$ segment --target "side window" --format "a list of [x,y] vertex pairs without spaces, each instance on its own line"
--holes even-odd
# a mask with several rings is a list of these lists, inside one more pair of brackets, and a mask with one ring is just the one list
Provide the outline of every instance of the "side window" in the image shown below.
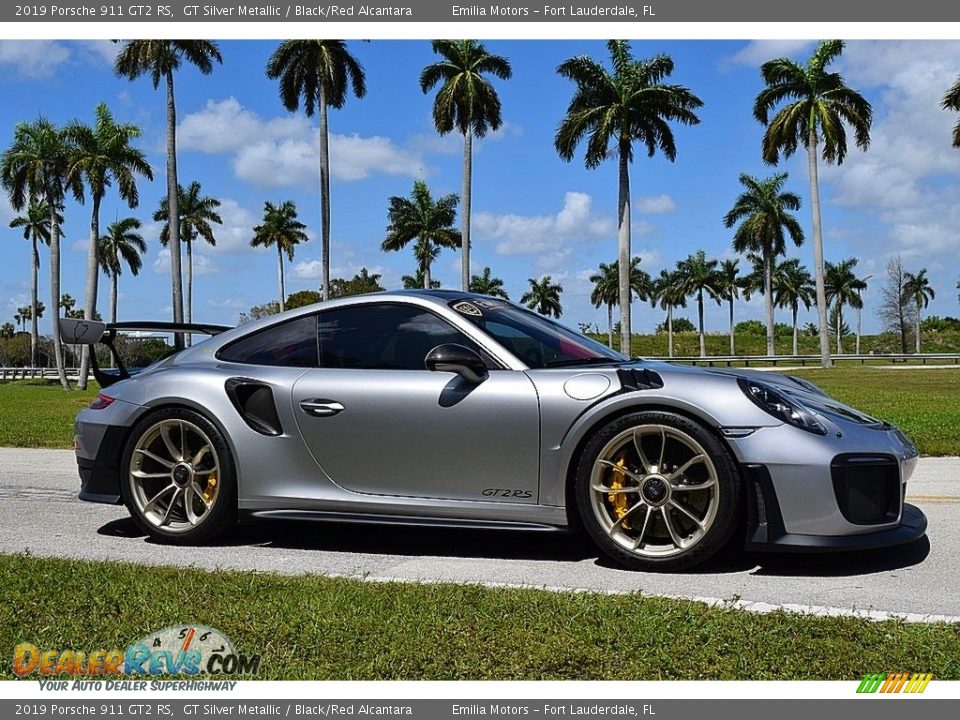
[[225,361],[256,365],[299,367],[317,367],[319,363],[317,340],[317,315],[308,315],[274,326],[240,339],[230,344],[220,351],[219,358]]
[[368,304],[323,312],[319,316],[319,341],[322,366],[327,368],[425,370],[424,360],[429,351],[438,345],[449,343],[462,344],[480,353],[475,344],[451,325],[428,311],[415,307],[396,304]]

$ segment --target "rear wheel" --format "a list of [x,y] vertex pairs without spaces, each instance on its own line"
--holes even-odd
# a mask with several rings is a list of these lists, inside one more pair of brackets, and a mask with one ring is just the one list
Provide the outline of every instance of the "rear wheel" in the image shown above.
[[175,408],[160,411],[147,416],[135,426],[126,445],[121,466],[121,486],[124,502],[139,527],[155,539],[174,544],[197,544],[211,540],[235,523],[237,503],[235,473],[229,448],[219,430],[206,418],[191,410]]
[[741,488],[734,463],[725,447],[706,429],[686,417],[666,412],[639,412],[610,421],[588,442],[579,462],[576,479],[577,507],[586,531],[603,552],[618,563],[636,569],[658,571],[687,569],[705,560],[722,548],[734,531]]

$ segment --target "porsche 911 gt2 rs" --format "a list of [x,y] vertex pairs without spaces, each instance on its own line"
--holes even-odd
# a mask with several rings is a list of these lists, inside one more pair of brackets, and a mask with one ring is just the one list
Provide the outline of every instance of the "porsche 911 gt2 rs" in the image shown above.
[[582,527],[603,553],[624,566],[650,571],[689,568],[714,554],[738,533],[750,550],[828,551],[883,547],[917,540],[927,529],[924,514],[905,502],[905,487],[917,461],[917,449],[900,430],[842,404],[805,380],[750,370],[697,368],[630,358],[508,301],[462,292],[435,290],[359,295],[289,311],[232,329],[159,323],[116,324],[61,320],[64,343],[112,343],[118,332],[133,328],[212,334],[136,373],[120,363],[113,373],[94,366],[103,391],[75,420],[82,500],[125,504],[136,523],[153,538],[172,543],[208,543],[234,524],[239,513],[274,517],[515,528]]

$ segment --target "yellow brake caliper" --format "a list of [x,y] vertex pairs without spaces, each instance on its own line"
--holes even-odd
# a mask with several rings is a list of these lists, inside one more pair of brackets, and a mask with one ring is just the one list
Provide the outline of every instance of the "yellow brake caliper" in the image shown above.
[[211,473],[208,478],[207,483],[203,492],[203,498],[207,503],[211,502],[216,492],[217,480],[216,473]]
[[[627,513],[629,505],[626,493],[609,493],[608,498],[613,507],[614,513],[618,521]],[[619,490],[625,486],[625,474],[622,469],[625,465],[624,459],[622,458],[616,462],[617,469],[611,469],[611,473],[610,490]],[[629,520],[625,520],[621,525],[626,528],[629,528]]]

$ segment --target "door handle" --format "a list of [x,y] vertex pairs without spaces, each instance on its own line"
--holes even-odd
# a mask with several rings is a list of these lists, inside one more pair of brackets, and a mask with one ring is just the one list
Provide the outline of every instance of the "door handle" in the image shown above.
[[313,399],[311,400],[305,400],[300,402],[300,408],[306,413],[313,416],[320,417],[332,416],[341,412],[346,408],[340,403],[335,401],[319,399]]

